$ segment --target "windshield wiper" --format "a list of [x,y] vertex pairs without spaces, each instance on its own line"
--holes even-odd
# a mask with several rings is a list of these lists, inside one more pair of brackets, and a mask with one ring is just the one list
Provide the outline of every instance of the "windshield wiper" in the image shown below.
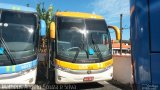
[[86,52],[87,58],[89,58],[89,53],[88,52],[84,47],[84,40],[81,41],[83,42],[81,42],[78,50],[77,50],[73,60],[72,63],[75,63],[80,51],[83,50]]
[[95,52],[97,56],[100,60],[101,61],[103,61],[103,57],[99,48],[97,44],[95,44],[95,40],[94,42],[92,34],[91,32],[91,38],[93,46],[93,49],[97,52]]
[[10,52],[10,51],[3,38],[4,37],[0,37],[0,40],[3,45],[6,52],[7,57],[8,57],[13,65],[16,65],[16,63],[11,53]]

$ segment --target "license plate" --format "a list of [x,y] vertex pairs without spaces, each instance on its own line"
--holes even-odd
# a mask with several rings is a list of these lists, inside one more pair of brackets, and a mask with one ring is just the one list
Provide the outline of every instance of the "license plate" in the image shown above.
[[94,77],[85,77],[84,76],[83,81],[93,81],[94,79]]

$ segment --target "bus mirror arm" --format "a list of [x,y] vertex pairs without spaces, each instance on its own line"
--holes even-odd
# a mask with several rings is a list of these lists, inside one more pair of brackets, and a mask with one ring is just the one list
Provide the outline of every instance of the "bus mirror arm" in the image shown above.
[[116,40],[120,40],[120,31],[118,27],[116,26],[108,26],[108,29],[113,29],[115,32],[116,36]]

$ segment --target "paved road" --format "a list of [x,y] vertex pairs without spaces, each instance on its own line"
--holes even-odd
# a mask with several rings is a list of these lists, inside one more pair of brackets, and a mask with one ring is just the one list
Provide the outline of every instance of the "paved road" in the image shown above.
[[112,83],[111,84],[109,80],[109,82],[103,81],[99,82],[89,83],[78,84],[74,84],[64,85],[60,84],[62,85],[52,84],[49,85],[44,83],[43,84],[39,84],[32,88],[35,89],[40,89],[45,90],[50,89],[65,90],[69,90],[67,89],[72,90],[78,90],[76,89],[81,90],[130,90],[132,89],[128,86],[121,85],[117,85]]

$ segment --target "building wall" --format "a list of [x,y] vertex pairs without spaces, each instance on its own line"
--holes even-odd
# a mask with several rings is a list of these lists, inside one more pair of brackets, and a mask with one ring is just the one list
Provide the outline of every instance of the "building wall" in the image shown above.
[[132,73],[131,66],[131,56],[125,56],[121,55],[123,56],[113,55],[113,79],[116,80],[121,83],[126,84],[132,84],[133,82],[132,78],[131,77],[131,71]]

